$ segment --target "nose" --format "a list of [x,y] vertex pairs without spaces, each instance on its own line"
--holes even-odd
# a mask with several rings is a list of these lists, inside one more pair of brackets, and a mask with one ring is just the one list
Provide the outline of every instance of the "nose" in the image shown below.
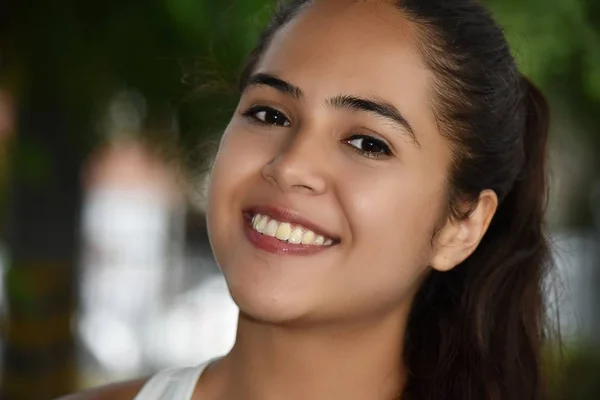
[[263,167],[262,171],[262,175],[264,179],[277,186],[284,192],[292,192],[316,195],[323,193],[327,190],[327,178],[326,167],[324,162],[327,158],[324,147],[318,145],[323,142],[298,132],[282,149],[272,160]]

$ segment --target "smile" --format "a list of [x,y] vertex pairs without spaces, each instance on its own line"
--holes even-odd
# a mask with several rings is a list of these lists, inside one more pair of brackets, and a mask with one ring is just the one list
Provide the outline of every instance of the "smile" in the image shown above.
[[333,239],[322,236],[303,226],[280,221],[267,215],[260,214],[256,214],[252,217],[251,224],[252,229],[263,235],[276,238],[280,241],[292,244],[298,244],[316,246],[330,246],[334,243]]
[[244,210],[243,215],[245,236],[255,248],[277,255],[300,256],[314,254],[329,250],[341,242],[340,238],[331,233],[325,228],[304,217],[294,210],[272,205],[257,205]]

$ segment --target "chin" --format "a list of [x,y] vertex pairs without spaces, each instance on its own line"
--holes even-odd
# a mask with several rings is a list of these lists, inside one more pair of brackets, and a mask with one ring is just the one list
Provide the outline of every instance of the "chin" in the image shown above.
[[233,282],[228,281],[229,289],[232,297],[239,309],[241,315],[247,319],[262,323],[282,325],[299,324],[310,322],[315,307],[310,306],[312,302],[309,302],[306,295],[294,294],[277,289],[265,290],[256,286],[250,287],[246,284],[237,285]]

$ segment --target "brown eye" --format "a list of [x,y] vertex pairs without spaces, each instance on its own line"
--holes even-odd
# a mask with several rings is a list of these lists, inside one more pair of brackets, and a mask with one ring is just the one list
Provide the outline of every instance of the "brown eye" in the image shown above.
[[286,127],[290,126],[290,122],[285,115],[281,112],[273,108],[265,106],[254,106],[247,111],[244,116],[251,118],[257,122],[267,125],[272,125]]
[[367,157],[374,158],[379,158],[391,155],[391,151],[388,145],[384,142],[371,136],[365,135],[355,135],[345,141],[348,144],[359,153]]

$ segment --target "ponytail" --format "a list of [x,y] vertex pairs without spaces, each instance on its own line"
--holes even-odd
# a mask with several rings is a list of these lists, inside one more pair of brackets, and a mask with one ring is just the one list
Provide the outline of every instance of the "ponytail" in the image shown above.
[[[501,203],[479,246],[469,258],[448,272],[431,271],[414,299],[407,326],[403,354],[408,371],[407,387],[401,397],[406,400],[538,400],[542,397],[541,347],[544,336],[544,302],[542,285],[550,260],[543,220],[546,203],[546,145],[548,134],[548,107],[541,92],[526,78],[519,74],[502,30],[478,0],[402,0],[395,3],[410,22],[417,25],[418,52],[434,75],[434,110],[441,133],[456,145],[455,162],[451,169],[449,189],[451,210],[457,197],[477,198],[483,189],[494,189]],[[289,22],[306,6],[311,5],[311,0],[290,0],[275,16],[249,58],[240,80],[242,88],[276,32]]]
[[550,260],[547,240],[544,233],[544,215],[546,203],[546,145],[548,134],[549,109],[543,95],[527,78],[521,77],[521,87],[523,98],[521,106],[524,110],[524,132],[522,136],[523,166],[512,188],[503,200],[486,234],[476,251],[465,261],[449,272],[432,272],[416,297],[410,318],[405,345],[405,362],[409,369],[409,381],[402,399],[419,400],[450,399],[477,400],[485,399],[504,400],[536,400],[542,398],[541,348],[544,337],[544,313],[545,309],[542,286]]

